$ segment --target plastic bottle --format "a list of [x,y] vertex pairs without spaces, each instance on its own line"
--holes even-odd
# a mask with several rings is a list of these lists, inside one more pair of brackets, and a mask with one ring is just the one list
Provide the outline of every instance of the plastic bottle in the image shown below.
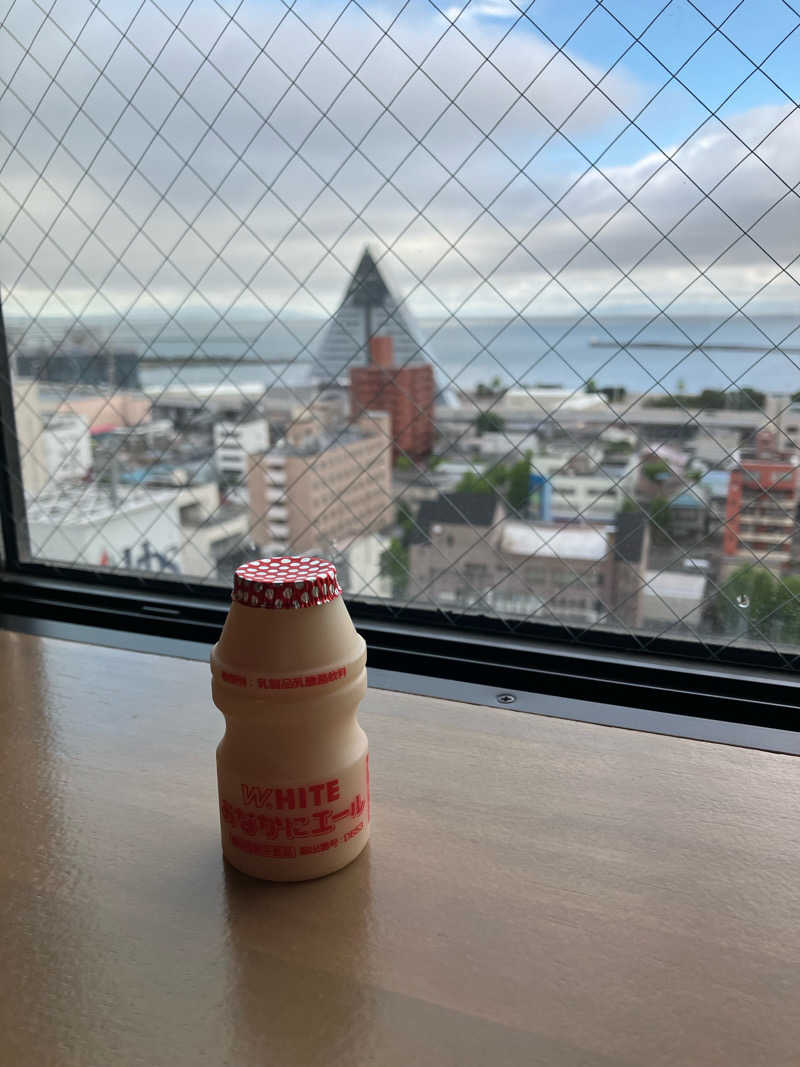
[[211,653],[212,698],[226,720],[226,732],[217,749],[217,762],[223,854],[234,867],[255,877],[277,881],[303,880],[322,876],[346,866],[364,849],[370,834],[370,809],[368,741],[355,716],[367,687],[365,641],[356,633],[343,600],[334,565],[314,557],[274,557],[242,565],[235,573],[231,608],[220,638]]

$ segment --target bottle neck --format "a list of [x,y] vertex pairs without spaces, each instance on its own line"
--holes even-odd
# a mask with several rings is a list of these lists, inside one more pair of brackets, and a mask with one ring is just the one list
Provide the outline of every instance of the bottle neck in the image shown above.
[[222,633],[214,651],[215,658],[233,674],[247,675],[254,674],[267,678],[304,677],[317,674],[322,666],[335,669],[356,660],[362,651],[363,641],[356,633],[342,598],[306,608],[280,610],[247,606],[237,602],[231,604]]

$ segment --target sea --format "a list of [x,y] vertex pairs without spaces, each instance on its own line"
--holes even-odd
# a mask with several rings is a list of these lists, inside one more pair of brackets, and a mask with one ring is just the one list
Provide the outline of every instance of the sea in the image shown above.
[[[630,315],[593,319],[543,318],[418,320],[419,340],[435,365],[440,386],[469,388],[499,380],[501,385],[554,386],[581,390],[591,380],[597,388],[623,386],[629,393],[664,392],[697,393],[704,389],[751,387],[770,393],[800,392],[800,308],[797,315],[771,314],[749,319],[737,314],[726,321],[701,314],[674,319]],[[122,320],[84,319],[71,336],[78,345],[82,337],[112,342],[117,347],[136,350],[143,358],[175,361],[158,367],[146,362],[139,371],[143,387],[162,388],[170,384],[211,385],[219,383],[297,386],[310,381],[316,368],[314,358],[327,326],[326,320],[290,315],[266,321],[254,313],[230,314],[222,321],[196,313],[187,313],[176,319],[160,321],[144,316]],[[63,336],[70,324],[54,320],[31,322],[5,320],[12,344],[23,336],[25,347]],[[249,361],[236,365],[235,361],[244,355]]]

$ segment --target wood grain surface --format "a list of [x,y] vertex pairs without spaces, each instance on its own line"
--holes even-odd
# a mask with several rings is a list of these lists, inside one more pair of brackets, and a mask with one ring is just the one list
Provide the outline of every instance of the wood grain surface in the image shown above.
[[796,1067],[800,1062],[800,762],[795,758],[371,690],[360,713],[371,744],[373,839],[356,863],[325,880],[281,886],[255,882],[222,864],[213,756],[224,722],[209,700],[209,672],[204,664],[0,632],[0,859],[2,963],[0,970],[0,1062],[4,1065],[232,1065],[277,1067],[435,1065]]

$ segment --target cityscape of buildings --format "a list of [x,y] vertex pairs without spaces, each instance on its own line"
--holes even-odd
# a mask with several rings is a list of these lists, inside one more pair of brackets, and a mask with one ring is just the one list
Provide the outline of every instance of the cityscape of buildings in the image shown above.
[[14,357],[14,397],[31,551],[37,557],[92,567],[120,568],[228,583],[237,564],[256,555],[321,554],[336,561],[347,594],[563,625],[582,630],[596,625],[689,636],[705,632],[777,641],[798,639],[793,579],[800,571],[797,511],[800,500],[800,406],[791,397],[742,391],[729,402],[705,407],[694,398],[596,389],[591,381],[581,390],[497,380],[466,389],[443,383],[408,312],[366,250],[320,342],[307,384],[266,389],[228,383],[188,384],[178,379],[165,387],[142,388],[133,354],[91,350],[72,338],[51,349],[18,347]]

